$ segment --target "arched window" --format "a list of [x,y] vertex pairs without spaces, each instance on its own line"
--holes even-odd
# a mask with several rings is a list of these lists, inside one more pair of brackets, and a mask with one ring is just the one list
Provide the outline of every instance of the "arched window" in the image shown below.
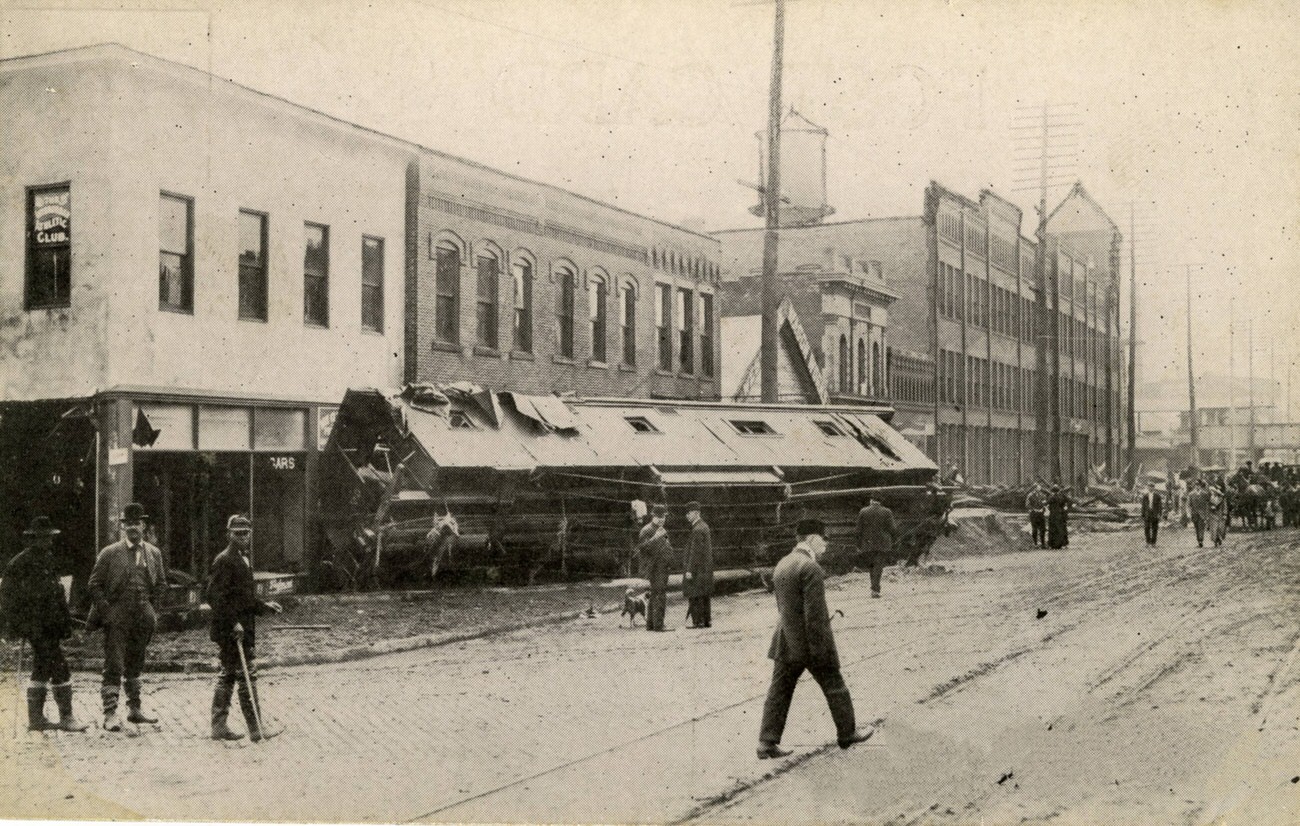
[[499,347],[498,332],[498,281],[501,268],[498,256],[491,248],[485,250],[476,257],[477,290],[476,305],[477,344],[494,349]]
[[587,288],[591,343],[591,359],[604,363],[607,359],[607,279],[599,274],[589,277]]
[[839,374],[839,388],[841,392],[851,392],[850,381],[850,351],[847,339],[843,334],[839,340],[839,362],[838,366]]
[[515,253],[512,257],[512,281],[513,303],[512,348],[518,352],[532,353],[532,295],[534,270],[532,261],[523,254]]
[[867,378],[867,365],[865,341],[860,338],[857,342],[857,391],[861,394],[870,392],[866,386]]
[[555,272],[556,292],[556,309],[559,355],[566,358],[574,358],[574,329],[575,295],[577,287],[576,271],[566,263],[558,266]]
[[889,391],[885,384],[883,365],[881,360],[880,347],[879,342],[873,342],[872,347],[872,378],[873,394],[881,396],[889,396]]
[[636,282],[630,279],[623,284],[620,303],[620,320],[622,351],[622,361],[625,366],[636,366],[636,313],[637,293]]
[[460,248],[450,241],[440,241],[435,250],[436,267],[435,288],[436,292],[435,311],[435,334],[439,340],[451,343],[459,343],[459,304]]

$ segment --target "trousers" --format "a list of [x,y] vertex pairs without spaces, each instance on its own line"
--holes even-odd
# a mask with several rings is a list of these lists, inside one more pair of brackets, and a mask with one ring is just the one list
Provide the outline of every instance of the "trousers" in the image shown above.
[[71,678],[70,669],[62,652],[60,639],[55,635],[36,634],[28,638],[31,643],[33,651],[33,661],[30,679],[33,684],[42,684],[48,681],[57,685],[67,683]]
[[153,609],[147,603],[128,607],[123,606],[114,610],[112,620],[105,627],[103,685],[116,688],[123,679],[129,680],[138,679],[142,671],[148,645],[154,632],[156,621]]
[[759,740],[763,742],[780,743],[794,691],[804,670],[808,670],[821,688],[826,700],[836,728],[838,738],[843,739],[852,735],[856,728],[855,714],[850,693],[839,669],[785,662],[774,660],[773,674],[765,700]]

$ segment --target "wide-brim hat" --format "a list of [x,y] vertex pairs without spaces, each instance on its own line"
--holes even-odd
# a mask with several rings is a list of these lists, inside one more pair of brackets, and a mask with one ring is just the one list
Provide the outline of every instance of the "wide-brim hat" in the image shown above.
[[142,505],[134,502],[127,505],[120,514],[119,520],[124,523],[144,522],[148,517]]
[[56,536],[61,534],[61,530],[53,527],[52,522],[49,517],[43,515],[34,517],[28,528],[23,531],[23,536]]
[[685,513],[696,512],[701,511],[701,504],[697,501],[691,501],[686,504],[685,509]]
[[653,516],[667,516],[667,509],[666,505],[660,504],[654,504],[651,511]]
[[250,520],[242,514],[235,514],[229,517],[226,525],[227,529],[232,531],[241,530],[251,530],[253,526]]

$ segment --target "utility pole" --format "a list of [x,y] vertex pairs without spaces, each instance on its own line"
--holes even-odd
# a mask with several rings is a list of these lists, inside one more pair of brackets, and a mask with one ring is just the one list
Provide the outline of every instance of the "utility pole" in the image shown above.
[[1255,406],[1253,360],[1253,317],[1248,322],[1248,348],[1249,402],[1249,429],[1247,439],[1247,451],[1249,461],[1255,462]]
[[1229,356],[1228,421],[1230,437],[1230,446],[1228,466],[1229,471],[1235,471],[1237,464],[1237,457],[1235,395],[1235,353],[1234,328],[1235,316],[1234,311],[1235,297],[1230,294],[1229,337]]
[[764,403],[776,403],[779,397],[778,380],[778,324],[777,313],[779,301],[777,278],[781,194],[780,171],[780,141],[782,97],[782,73],[785,0],[775,0],[774,42],[771,69],[767,147],[767,178],[764,182],[765,230],[762,262],[760,376],[761,398]]
[[1199,468],[1199,447],[1197,413],[1195,398],[1195,385],[1193,367],[1191,305],[1190,274],[1190,263],[1185,268],[1187,315],[1187,333],[1186,337],[1188,381],[1189,405],[1190,467]]
[[1125,484],[1128,489],[1133,489],[1135,485],[1136,461],[1136,420],[1135,399],[1137,334],[1135,246],[1136,242],[1134,208],[1131,200],[1130,205],[1130,234],[1129,238],[1130,256],[1130,281],[1129,346],[1128,359],[1126,432],[1127,440]]

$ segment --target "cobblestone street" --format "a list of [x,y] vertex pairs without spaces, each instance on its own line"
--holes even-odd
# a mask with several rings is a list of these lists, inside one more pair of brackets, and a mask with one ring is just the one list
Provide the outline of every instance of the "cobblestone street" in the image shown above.
[[[836,748],[822,696],[807,678],[796,694],[784,742],[796,755],[783,761],[756,761],[753,750],[770,665],[764,654],[775,612],[769,593],[747,592],[716,601],[712,630],[683,629],[681,600],[670,601],[671,634],[629,630],[616,613],[344,664],[269,668],[262,677],[268,727],[285,732],[263,744],[212,742],[207,736],[211,676],[149,676],[146,696],[163,723],[123,735],[19,734],[5,750],[5,797],[18,817],[32,804],[43,817],[136,817],[149,819],[488,822],[968,822],[986,816],[986,822],[1199,822],[1205,812],[1237,813],[1262,794],[1294,797],[1294,786],[1265,772],[1238,777],[1261,754],[1274,774],[1297,749],[1294,715],[1278,715],[1296,692],[1294,628],[1274,620],[1291,596],[1293,532],[1238,537],[1223,551],[1187,548],[1184,534],[1172,530],[1159,548],[1139,553],[1134,532],[1078,537],[1067,552],[1037,551],[960,559],[927,569],[888,570],[884,599],[870,600],[865,574],[831,579],[829,593],[844,669],[861,722],[885,718],[873,740],[846,752]],[[77,675],[78,714],[99,721],[95,675]],[[1258,729],[1259,742],[1249,747],[1234,734]]]

